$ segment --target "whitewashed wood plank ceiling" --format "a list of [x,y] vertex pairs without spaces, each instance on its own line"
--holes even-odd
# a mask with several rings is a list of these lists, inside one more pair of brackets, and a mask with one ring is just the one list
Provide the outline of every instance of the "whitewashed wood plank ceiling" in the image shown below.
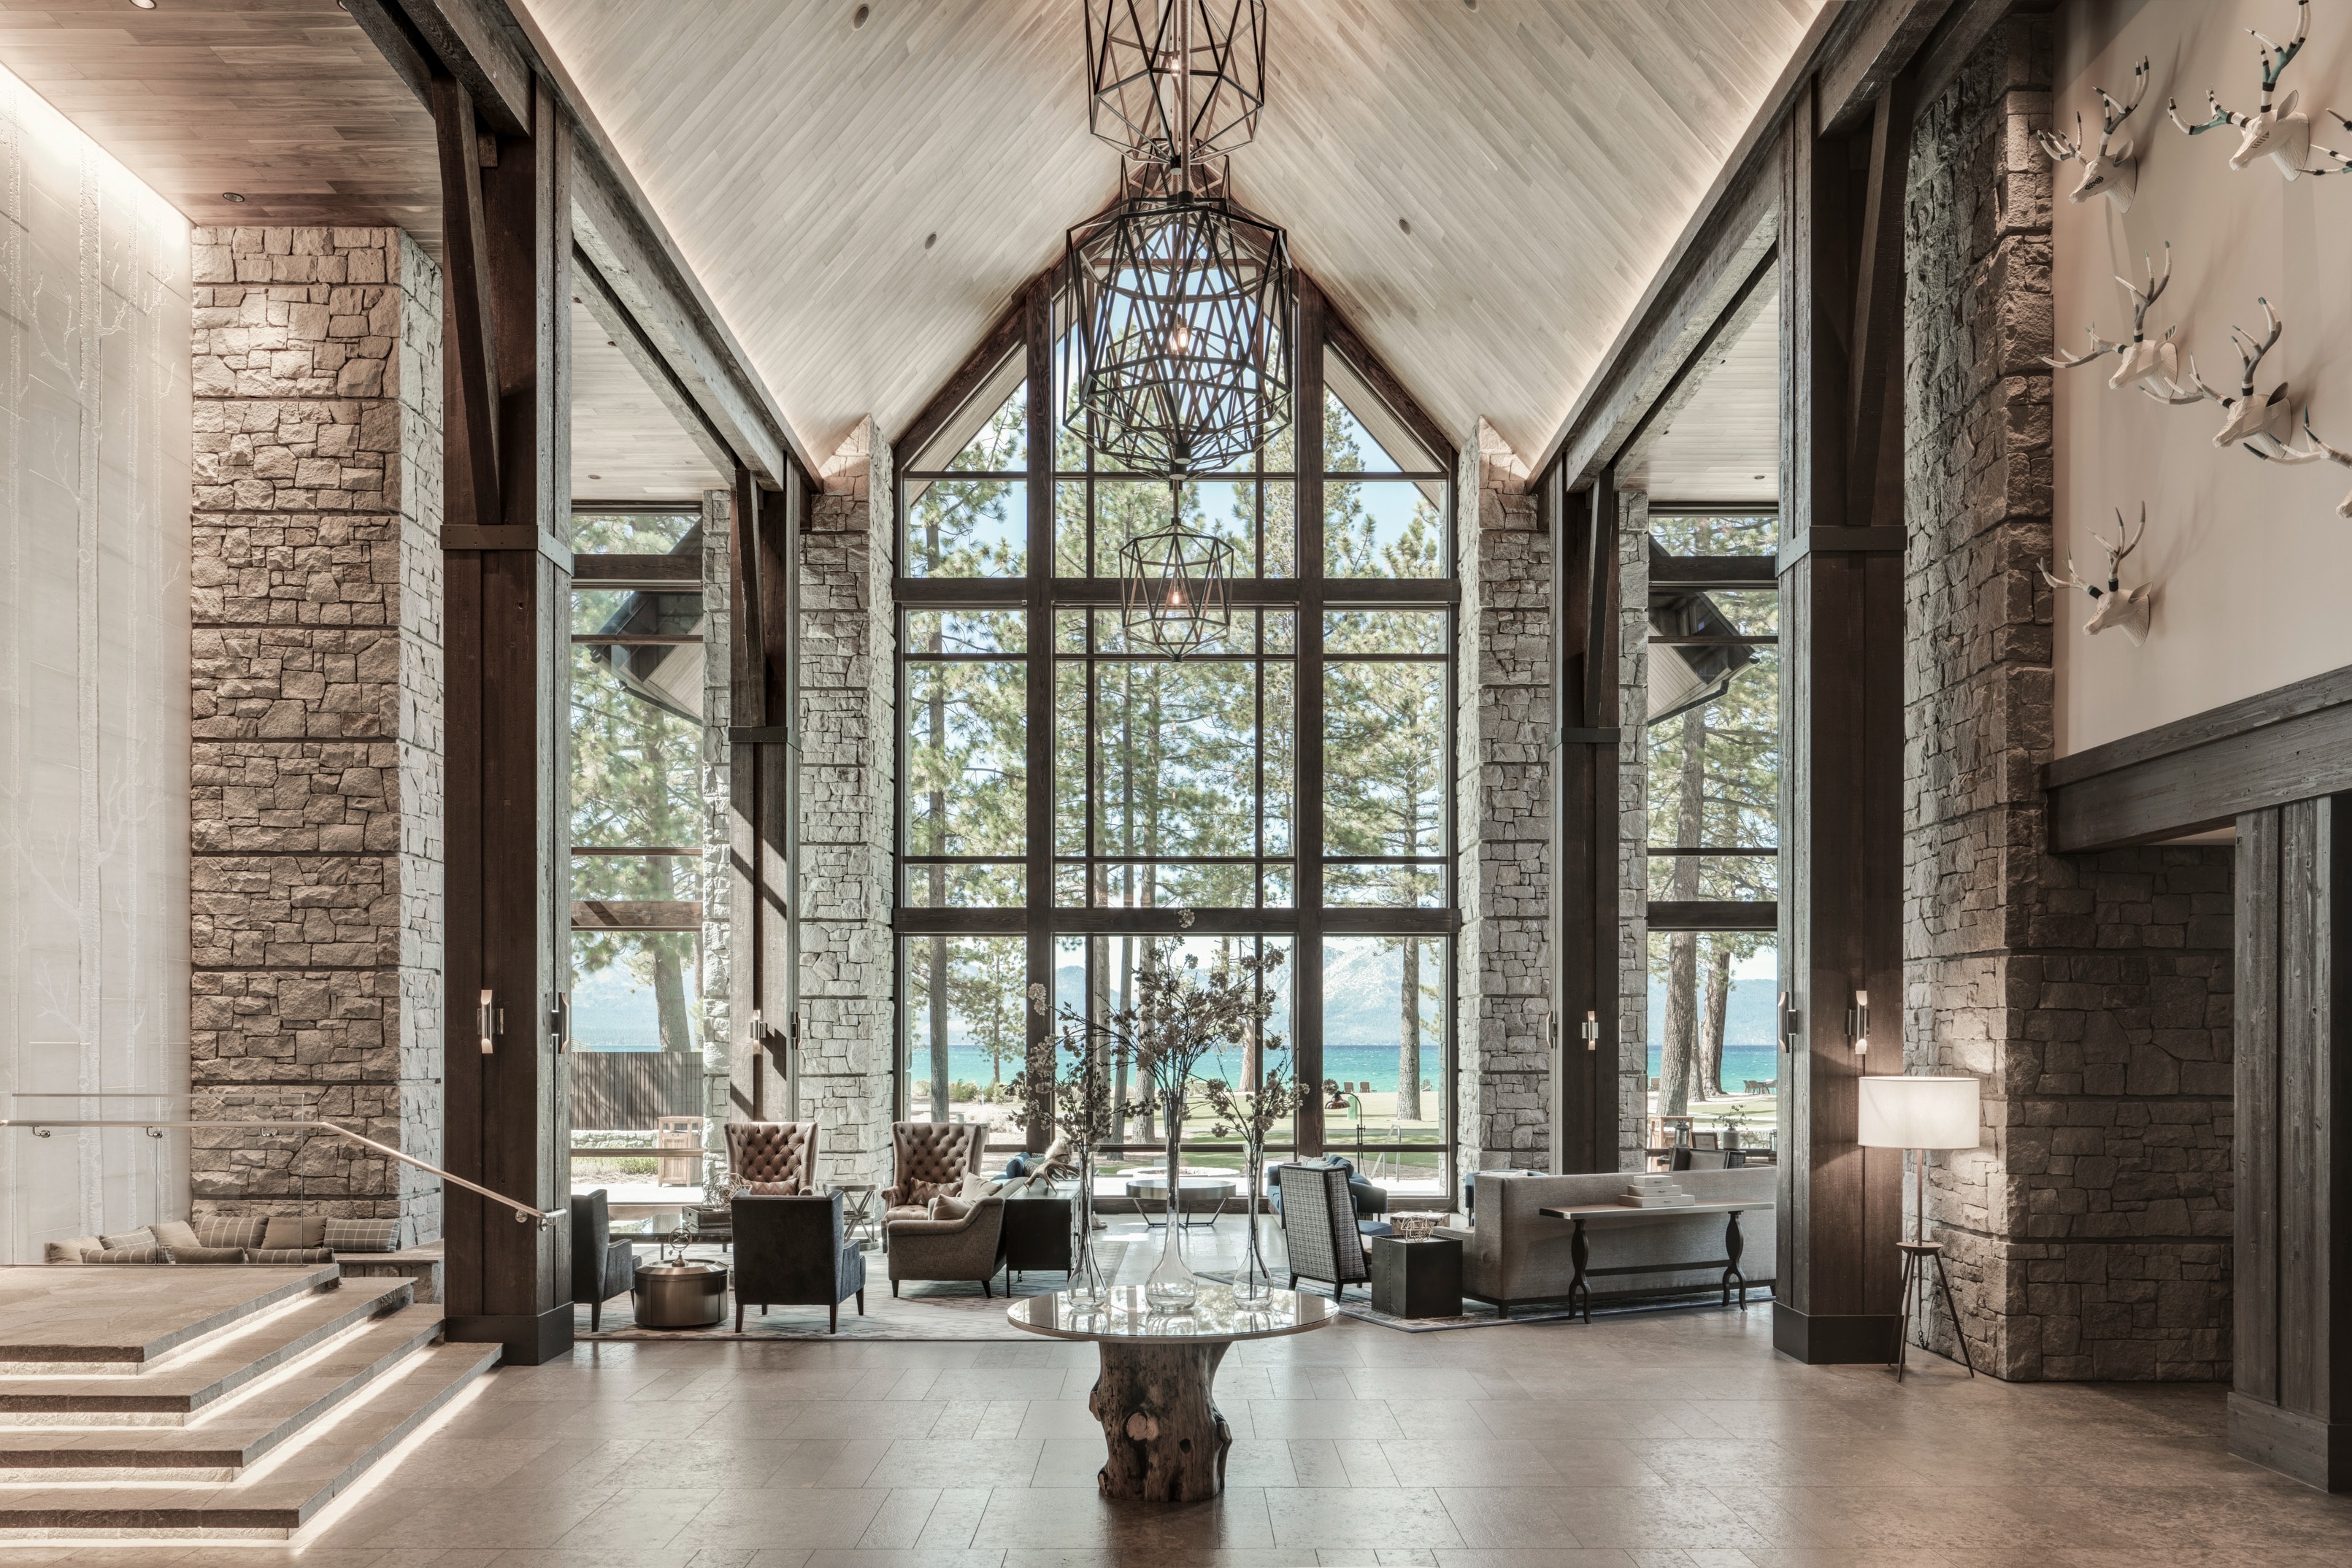
[[[1236,195],[1290,229],[1295,255],[1432,414],[1457,432],[1483,414],[1523,453],[1536,453],[1555,430],[1817,11],[1819,0],[1271,0],[1269,104],[1257,142],[1234,157]],[[1081,0],[529,0],[530,8],[805,444],[827,451],[867,413],[893,434],[911,418],[1026,279],[1058,256],[1065,229],[1115,195],[1117,153],[1086,131]]]

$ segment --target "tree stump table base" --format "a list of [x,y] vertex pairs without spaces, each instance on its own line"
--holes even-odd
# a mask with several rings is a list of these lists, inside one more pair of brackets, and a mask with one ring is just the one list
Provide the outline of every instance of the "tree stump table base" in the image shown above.
[[1191,1502],[1220,1495],[1232,1438],[1229,1425],[1213,1403],[1213,1380],[1228,1342],[1100,1342],[1101,1368],[1088,1407],[1104,1426],[1108,1458],[1097,1477],[1103,1496],[1153,1501]]

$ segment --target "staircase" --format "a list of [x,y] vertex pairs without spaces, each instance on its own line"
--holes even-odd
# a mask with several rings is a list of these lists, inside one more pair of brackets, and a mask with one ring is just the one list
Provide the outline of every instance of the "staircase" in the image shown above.
[[415,1303],[408,1279],[341,1280],[333,1264],[314,1267],[38,1266],[0,1268],[0,1537],[288,1537],[499,1358],[498,1345],[441,1343],[441,1307]]

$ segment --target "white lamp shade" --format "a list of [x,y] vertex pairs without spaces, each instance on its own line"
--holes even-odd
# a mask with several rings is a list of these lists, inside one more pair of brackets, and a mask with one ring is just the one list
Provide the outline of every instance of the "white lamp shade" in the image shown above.
[[1976,1077],[1864,1076],[1857,1080],[1860,1093],[1858,1142],[1862,1146],[1944,1151],[1976,1148],[1979,1143],[1980,1084]]

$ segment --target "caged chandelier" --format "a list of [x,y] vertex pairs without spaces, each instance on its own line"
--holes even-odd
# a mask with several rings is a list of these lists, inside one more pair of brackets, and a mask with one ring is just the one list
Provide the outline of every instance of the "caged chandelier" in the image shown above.
[[1224,196],[1223,154],[1254,135],[1264,90],[1265,0],[1090,0],[1087,12],[1091,129],[1122,147],[1128,166],[1123,200],[1068,232],[1066,269],[1073,318],[1065,353],[1066,422],[1104,454],[1138,469],[1180,477],[1240,465],[1289,422],[1291,408],[1290,321],[1295,295],[1285,233]]
[[1188,476],[1242,465],[1291,419],[1291,318],[1296,298],[1284,231],[1237,206],[1224,194],[1225,153],[1252,138],[1264,98],[1265,0],[1090,0],[1087,14],[1091,130],[1121,146],[1128,164],[1121,202],[1068,233],[1066,279],[1073,315],[1065,356],[1065,421],[1103,455],[1138,470],[1167,473],[1175,495],[1170,527],[1129,541],[1119,549],[1125,628],[1130,637],[1177,658],[1197,651],[1228,629],[1232,545],[1182,523],[1181,489]]

